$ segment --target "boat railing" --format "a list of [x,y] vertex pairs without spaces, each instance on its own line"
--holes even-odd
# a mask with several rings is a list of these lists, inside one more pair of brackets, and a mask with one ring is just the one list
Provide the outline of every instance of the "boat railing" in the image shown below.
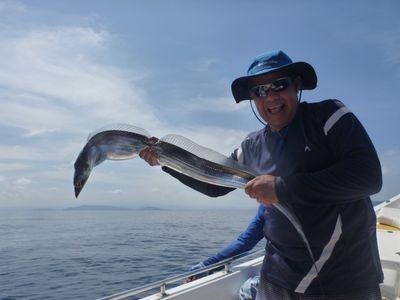
[[237,263],[240,259],[258,255],[258,256],[265,252],[264,248],[258,250],[245,252],[206,267],[187,272],[164,279],[148,284],[135,288],[121,292],[108,296],[97,299],[100,300],[118,300],[125,299],[154,290],[158,289],[162,297],[167,296],[166,289],[167,291],[167,286],[173,283],[180,282],[187,279],[204,273],[222,269],[227,274],[232,272],[233,263]]

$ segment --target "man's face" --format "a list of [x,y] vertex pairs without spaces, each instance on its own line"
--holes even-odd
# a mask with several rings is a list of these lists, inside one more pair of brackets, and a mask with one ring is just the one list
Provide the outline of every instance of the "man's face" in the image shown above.
[[[261,96],[259,97],[253,97],[255,104],[260,115],[270,126],[273,131],[278,131],[288,125],[294,116],[296,112],[298,104],[297,93],[296,83],[292,81],[292,83],[285,89],[278,92],[271,90],[269,90],[266,97]],[[250,85],[251,87],[259,85],[271,83],[280,78],[288,77],[288,75],[280,72],[268,74],[251,80]]]

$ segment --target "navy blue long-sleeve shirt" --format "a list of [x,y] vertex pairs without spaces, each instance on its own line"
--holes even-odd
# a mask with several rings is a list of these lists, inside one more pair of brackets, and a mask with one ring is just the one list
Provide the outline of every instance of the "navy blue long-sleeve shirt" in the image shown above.
[[[339,100],[327,100],[316,103],[300,102],[295,116],[288,126],[279,132],[272,132],[268,126],[261,130],[250,134],[232,154],[232,158],[237,159],[259,174],[270,174],[276,176],[276,191],[279,201],[286,203],[298,218],[309,241],[319,272],[319,279],[302,240],[292,225],[276,208],[260,205],[256,215],[246,230],[237,239],[216,255],[203,262],[208,264],[251,249],[263,236],[268,240],[262,273],[267,280],[290,290],[307,294],[319,294],[321,284],[326,294],[373,286],[382,281],[383,277],[378,253],[376,237],[376,218],[369,196],[379,191],[382,184],[381,168],[376,152],[364,128],[355,116]],[[187,185],[209,196],[216,197],[228,193],[231,189],[203,183],[163,167],[163,169]]]

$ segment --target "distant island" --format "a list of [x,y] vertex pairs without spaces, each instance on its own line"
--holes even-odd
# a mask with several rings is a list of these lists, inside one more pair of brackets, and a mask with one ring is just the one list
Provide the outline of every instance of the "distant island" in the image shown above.
[[82,206],[72,207],[67,208],[64,210],[85,210],[83,211],[92,210],[119,210],[117,211],[126,210],[133,210],[129,208],[117,207],[113,206],[97,205],[80,205]]
[[147,207],[143,207],[136,210],[145,210],[160,211],[164,211],[168,209],[165,209],[157,207],[149,206],[145,206]]
[[85,211],[123,211],[142,210],[161,211],[166,210],[161,208],[150,206],[144,207],[136,209],[120,207],[111,206],[103,205],[81,205],[81,206],[65,208],[64,210]]

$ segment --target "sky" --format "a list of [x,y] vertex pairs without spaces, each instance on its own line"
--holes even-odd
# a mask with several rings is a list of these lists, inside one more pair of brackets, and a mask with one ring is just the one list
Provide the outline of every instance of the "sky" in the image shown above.
[[374,143],[382,165],[384,184],[380,193],[373,196],[373,200],[384,200],[399,194],[400,172],[400,103],[397,90],[400,82],[400,1],[347,1],[85,1],[0,1],[0,208],[61,208],[82,205],[108,205],[128,207],[157,206],[165,208],[208,208],[223,209],[254,208],[258,205],[240,189],[220,198],[209,198],[188,188],[156,167],[150,167],[139,158],[125,161],[107,161],[95,168],[79,198],[75,200],[72,183],[73,164],[89,133],[110,123],[125,123],[144,128],[157,138],[169,133],[183,135],[202,145],[229,155],[250,132],[261,129],[261,125],[253,116],[248,103],[235,104],[230,89],[231,81],[244,75],[253,58],[264,51],[282,49],[295,61],[305,61],[314,66],[318,76],[318,89],[303,92],[303,101],[312,102],[333,98],[341,100],[360,119]]

